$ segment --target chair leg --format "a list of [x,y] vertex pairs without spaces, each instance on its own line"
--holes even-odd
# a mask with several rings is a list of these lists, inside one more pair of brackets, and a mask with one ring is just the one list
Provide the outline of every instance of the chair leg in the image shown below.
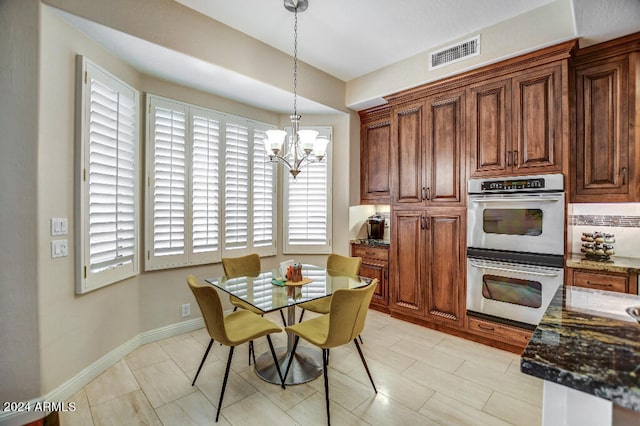
[[191,385],[194,386],[197,378],[201,370],[210,350],[214,341],[215,340],[211,339],[203,357],[196,374]]
[[300,336],[296,335],[294,341],[294,342],[290,356],[284,375],[284,380],[285,382],[287,377],[291,366],[293,358],[295,357],[295,353],[299,340]]
[[218,422],[220,412],[226,386],[230,369],[232,359],[234,350],[235,347],[231,346],[230,348],[227,365],[226,368],[224,377],[223,382],[220,398],[217,410],[216,417],[215,421]]
[[361,344],[364,344],[362,339],[361,335],[358,335],[358,337],[360,341]]
[[237,306],[234,306],[233,312],[234,312],[239,308]]
[[[252,357],[252,356],[254,352],[253,341],[249,341],[248,362],[249,367],[251,365]],[[254,360],[254,364],[255,362],[255,356],[253,356]]]
[[286,320],[282,311],[283,310],[278,311],[280,312],[282,321],[285,327],[287,326]]
[[302,322],[302,319],[304,315],[305,311],[304,307],[301,312],[300,319],[299,317],[299,322]]
[[358,343],[357,339],[353,339],[356,346],[362,361],[367,373],[375,392],[377,394],[377,390],[374,383],[367,364],[360,347]]
[[[277,357],[273,346],[272,341],[269,335],[266,335],[267,338],[272,356],[274,360],[274,363],[276,367],[279,377],[281,381],[281,385],[282,389],[285,389],[285,384]],[[255,365],[255,361],[254,359],[254,363]]]
[[327,415],[327,424],[330,425],[330,418],[329,397],[328,374],[328,367],[329,349],[322,349],[323,353],[323,371],[324,379],[325,395],[325,399]]

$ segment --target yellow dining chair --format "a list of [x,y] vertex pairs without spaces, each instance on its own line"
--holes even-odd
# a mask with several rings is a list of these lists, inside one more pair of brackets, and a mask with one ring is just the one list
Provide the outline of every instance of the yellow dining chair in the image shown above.
[[[329,275],[334,276],[339,276],[343,275],[350,276],[357,276],[359,272],[362,261],[362,257],[348,257],[336,254],[330,254],[327,259],[327,270]],[[301,322],[306,310],[322,314],[329,313],[330,297],[324,297],[322,298],[302,303],[298,305],[302,310],[299,320]]]
[[300,337],[321,348],[323,355],[323,366],[326,408],[328,425],[330,422],[328,376],[327,376],[329,352],[331,348],[341,346],[353,341],[355,344],[375,392],[377,391],[366,362],[357,339],[364,327],[369,305],[375,288],[379,281],[375,279],[365,287],[354,289],[337,289],[330,298],[330,309],[328,314],[306,321],[286,327],[285,331],[295,333],[295,338],[291,355],[283,378],[286,380]]
[[[234,278],[244,276],[257,277],[261,271],[261,261],[258,254],[250,254],[245,256],[231,258],[227,257],[222,258],[223,269],[227,278]],[[259,315],[264,315],[264,312],[239,298],[229,294],[230,303],[234,306],[234,312],[239,308],[251,311]],[[252,341],[249,345],[249,366],[253,357],[255,364],[255,355]],[[287,325],[282,311],[280,310],[281,317],[285,327]]]
[[206,327],[211,339],[192,383],[194,385],[212,346],[215,340],[230,348],[215,420],[217,423],[218,420],[229,373],[235,346],[251,341],[262,336],[266,336],[281,382],[281,386],[284,390],[285,385],[270,335],[282,331],[280,327],[256,314],[247,310],[241,310],[224,316],[221,300],[216,289],[209,285],[201,286],[193,275],[187,276],[187,282],[200,308]]

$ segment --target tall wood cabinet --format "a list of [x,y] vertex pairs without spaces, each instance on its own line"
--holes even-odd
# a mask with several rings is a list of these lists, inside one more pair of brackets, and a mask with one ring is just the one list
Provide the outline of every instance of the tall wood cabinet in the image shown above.
[[396,205],[423,207],[429,206],[464,205],[463,187],[464,165],[463,159],[465,135],[464,119],[465,113],[465,90],[457,90],[434,95],[420,101],[401,105],[393,109],[392,134],[392,203]]
[[391,115],[390,108],[382,108],[368,111],[361,115],[361,142],[360,146],[361,188],[361,204],[389,204],[391,191],[391,160],[390,156],[391,146]]
[[398,210],[393,212],[391,229],[392,237],[391,254],[393,261],[389,309],[393,312],[453,327],[463,328],[465,313],[465,300],[464,287],[465,273],[464,262],[466,235],[465,227],[466,217],[466,209],[459,208],[436,208],[428,210]]
[[640,122],[640,93],[637,86],[640,79],[640,32],[638,34],[598,45],[579,51],[574,61],[575,81],[575,134],[573,140],[575,156],[575,161],[572,165],[572,202],[629,202],[640,201],[640,167],[640,149],[638,145],[640,135],[637,127]]
[[521,71],[493,80],[479,82],[471,85],[468,90],[469,151],[470,177],[477,177],[562,172],[562,144],[565,139],[564,126],[568,126],[568,109],[565,103],[568,82],[566,60]]

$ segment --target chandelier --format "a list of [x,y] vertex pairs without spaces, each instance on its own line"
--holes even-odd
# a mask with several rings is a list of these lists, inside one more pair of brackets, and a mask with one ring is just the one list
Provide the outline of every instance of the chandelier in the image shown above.
[[323,161],[329,141],[326,137],[318,137],[318,132],[314,130],[299,130],[301,116],[297,112],[297,36],[298,12],[302,12],[308,8],[308,0],[284,0],[284,7],[294,13],[294,52],[293,85],[294,90],[293,113],[290,117],[292,128],[287,145],[283,148],[287,133],[283,130],[266,130],[265,148],[271,162],[277,162],[286,166],[295,180],[301,169],[311,163]]

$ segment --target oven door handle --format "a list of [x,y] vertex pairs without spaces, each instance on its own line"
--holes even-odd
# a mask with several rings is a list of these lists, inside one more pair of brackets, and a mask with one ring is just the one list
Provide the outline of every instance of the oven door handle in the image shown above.
[[530,275],[549,277],[557,277],[559,274],[541,272],[531,271],[526,271],[514,269],[498,267],[486,265],[483,265],[471,262],[471,266],[481,269],[487,269],[501,271],[519,273]]
[[474,203],[481,203],[504,202],[530,202],[534,203],[542,201],[547,202],[557,202],[561,200],[561,198],[549,197],[541,197],[519,198],[508,198],[473,198],[469,199]]

